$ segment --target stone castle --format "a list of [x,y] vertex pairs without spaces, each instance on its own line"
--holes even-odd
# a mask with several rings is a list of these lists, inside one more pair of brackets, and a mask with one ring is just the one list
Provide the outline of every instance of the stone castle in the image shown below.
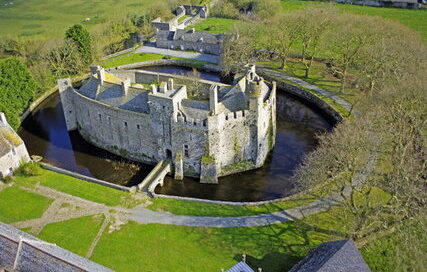
[[60,79],[58,85],[68,130],[77,130],[88,141],[97,146],[124,157],[138,161],[153,164],[165,160],[170,162],[176,179],[181,179],[185,176],[200,178],[202,183],[218,183],[218,177],[261,167],[275,144],[276,124],[276,83],[269,84],[256,73],[255,67],[248,68],[244,75],[235,78],[233,85],[229,85],[184,77],[138,70],[116,70],[106,71],[99,66],[91,68],[91,75],[78,90],[72,87],[70,79]]

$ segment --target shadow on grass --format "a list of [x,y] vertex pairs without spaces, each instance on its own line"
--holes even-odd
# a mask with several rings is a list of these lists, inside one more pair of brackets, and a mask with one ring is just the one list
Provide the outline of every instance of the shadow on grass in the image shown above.
[[295,219],[293,221],[261,227],[219,229],[214,231],[216,238],[229,245],[233,245],[234,252],[239,252],[233,256],[236,262],[241,261],[243,254],[246,254],[247,263],[254,269],[261,268],[265,271],[274,272],[288,271],[293,266],[300,260],[307,255],[308,251],[323,242],[331,240],[338,240],[349,236],[349,234],[334,230],[332,224],[330,229],[306,223],[302,220]]

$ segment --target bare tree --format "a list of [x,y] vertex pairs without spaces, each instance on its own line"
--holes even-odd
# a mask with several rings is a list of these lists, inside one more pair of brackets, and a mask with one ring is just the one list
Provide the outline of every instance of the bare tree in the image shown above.
[[345,16],[341,16],[335,23],[339,25],[331,34],[328,38],[328,48],[329,46],[332,62],[332,68],[335,74],[339,75],[341,82],[341,91],[343,92],[346,86],[349,70],[356,62],[362,49],[372,41],[373,35],[370,28],[372,22],[371,17],[367,17],[363,16],[346,14]]
[[298,21],[300,26],[298,29],[299,32],[298,35],[301,42],[301,54],[302,62],[304,66],[305,70],[305,77],[308,78],[313,61],[317,54],[321,42],[327,31],[329,31],[332,26],[335,19],[337,15],[337,9],[331,6],[326,6],[324,7],[309,7],[300,11],[298,14]]

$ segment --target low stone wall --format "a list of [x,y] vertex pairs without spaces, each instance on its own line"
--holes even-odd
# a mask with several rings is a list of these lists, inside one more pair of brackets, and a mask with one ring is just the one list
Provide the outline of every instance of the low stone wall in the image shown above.
[[154,66],[173,65],[193,68],[197,68],[202,70],[214,72],[221,72],[221,71],[220,67],[216,65],[199,62],[197,62],[189,60],[170,60],[164,59],[166,60],[158,60],[139,62],[130,64],[122,65],[115,68],[120,69],[134,69],[139,67],[150,66]]
[[135,188],[131,187],[127,187],[111,183],[101,180],[83,175],[70,171],[50,165],[50,164],[43,163],[41,162],[40,164],[42,168],[62,174],[66,175],[83,180],[94,183],[100,185],[123,191],[129,192],[135,190]]
[[112,272],[114,271],[57,246],[38,239],[28,234],[3,223],[0,223],[0,270],[3,268],[12,269],[18,271],[45,272],[45,271],[54,272],[82,272],[86,271],[97,272]]

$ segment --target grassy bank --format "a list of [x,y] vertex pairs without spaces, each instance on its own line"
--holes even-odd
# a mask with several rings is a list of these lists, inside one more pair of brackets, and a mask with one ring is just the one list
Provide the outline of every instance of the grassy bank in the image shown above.
[[32,176],[27,176],[19,175],[14,178],[14,182],[19,185],[30,187],[35,186],[39,184],[56,190],[65,193],[76,196],[81,198],[111,206],[117,206],[121,205],[126,206],[132,206],[138,204],[133,202],[131,193],[121,191],[100,185],[92,183],[75,178],[65,175],[43,169],[40,169],[38,175]]

